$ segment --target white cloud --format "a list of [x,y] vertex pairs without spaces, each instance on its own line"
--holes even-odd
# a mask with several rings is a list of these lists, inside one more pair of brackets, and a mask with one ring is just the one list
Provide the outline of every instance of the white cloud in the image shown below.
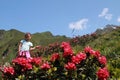
[[112,14],[108,13],[109,11],[109,9],[108,8],[104,8],[102,12],[100,12],[102,13],[98,15],[98,17],[102,17],[106,19],[107,20],[111,20],[112,18]]
[[112,19],[112,14],[107,14],[105,17],[105,19],[110,20]]
[[120,17],[118,17],[117,21],[120,22]]
[[103,17],[108,13],[109,9],[108,8],[104,8],[102,12],[101,13],[100,15],[99,13],[99,17]]
[[86,28],[86,25],[88,21],[88,19],[81,19],[81,20],[74,22],[70,23],[69,26],[70,29],[78,30],[82,30]]

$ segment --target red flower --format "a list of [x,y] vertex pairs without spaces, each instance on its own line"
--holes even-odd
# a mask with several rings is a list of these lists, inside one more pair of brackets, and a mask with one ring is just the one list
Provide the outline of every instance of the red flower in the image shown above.
[[57,60],[61,57],[60,56],[58,53],[54,53],[54,55],[53,53],[50,60],[53,61]]
[[28,63],[28,60],[25,58],[19,57],[21,58],[17,58],[12,61],[12,63],[18,64],[24,66]]
[[100,57],[100,52],[99,51],[95,51],[90,47],[88,46],[84,48],[85,53],[88,53],[93,56],[97,58]]
[[107,80],[108,76],[109,78],[109,73],[107,69],[108,68],[100,68],[97,73],[98,79],[99,80]]
[[76,64],[80,63],[81,61],[86,59],[86,54],[82,53],[78,53],[76,56],[72,56],[72,62]]
[[63,47],[64,54],[63,52],[63,57],[72,56],[73,54],[73,52],[71,47],[69,43],[67,42],[62,42],[61,45],[62,49]]
[[17,58],[12,61],[12,63],[14,63],[20,65],[21,65],[23,70],[27,70],[32,69],[32,64],[29,63],[33,60],[32,59],[28,59],[21,57],[19,58]]
[[94,54],[96,58],[100,57],[100,51],[95,51],[95,54]]
[[72,58],[71,58],[73,63],[77,64],[81,62],[80,61],[78,57],[76,56],[72,56]]
[[30,64],[32,62],[33,58],[31,57],[32,58],[27,58],[27,60]]
[[5,67],[3,72],[11,75],[14,75],[15,72],[13,67]]
[[101,63],[99,64],[104,64],[104,66],[107,62],[107,60],[105,56],[102,56],[98,58],[98,61]]
[[69,61],[67,65],[66,63],[64,67],[68,70],[75,70],[76,69],[76,65],[74,63],[70,62]]
[[86,54],[84,53],[78,53],[76,56],[78,57],[80,61],[87,59],[86,58]]
[[64,50],[63,57],[72,56],[73,54],[73,50],[69,47],[68,47],[64,48]]
[[24,66],[24,70],[28,70],[32,69],[32,64],[28,63]]
[[70,47],[70,44],[67,42],[62,42],[61,45],[62,48],[69,47]]
[[95,51],[93,50],[91,50],[89,51],[90,55],[94,55],[93,56],[95,55]]
[[40,65],[42,62],[42,58],[40,57],[36,57],[38,58],[33,58],[31,62],[36,65]]
[[90,50],[90,52],[89,53],[93,56],[97,58],[100,57],[100,52],[98,51]]
[[45,63],[44,62],[41,66],[41,69],[45,70],[50,69],[50,66],[48,62]]
[[84,48],[85,53],[88,53],[93,49],[89,46],[88,46]]

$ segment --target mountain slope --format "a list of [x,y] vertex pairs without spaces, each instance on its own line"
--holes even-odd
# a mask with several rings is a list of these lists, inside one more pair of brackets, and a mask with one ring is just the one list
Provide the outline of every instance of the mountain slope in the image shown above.
[[120,56],[120,52],[119,48],[120,50],[120,44],[119,46],[120,40],[120,26],[108,25],[106,27],[102,29],[98,29],[93,33],[91,34],[87,34],[82,36],[78,36],[70,40],[72,45],[76,47],[76,45],[80,46],[82,49],[86,46],[90,46],[97,50],[100,50],[102,54],[106,55],[108,58],[113,58],[113,57],[115,58],[116,56]]
[[[14,29],[12,29],[7,31],[3,30],[0,30],[0,52],[1,50],[0,55],[1,55],[0,57],[0,61],[4,60],[1,58],[5,58],[4,61],[10,61],[16,56],[17,52],[18,44],[21,39],[24,39],[24,35],[25,33],[19,31]],[[41,33],[38,33],[32,34],[32,37],[31,42],[35,45],[33,46],[38,45],[40,45],[45,46],[49,44],[57,41],[58,42],[67,41],[71,38],[69,38],[65,36],[57,36],[51,35],[53,34],[48,31],[45,32]]]
[[93,41],[92,42],[88,42],[90,43],[86,45],[91,45],[93,47],[97,49],[100,49],[100,51],[103,51],[105,56],[106,55],[107,55],[115,53],[120,55],[119,52],[120,54],[120,49],[119,51],[120,47],[120,44],[119,46],[120,40],[120,27],[118,26],[110,27],[112,26],[108,27],[107,27],[102,30],[103,32],[97,36],[99,36],[99,37]]

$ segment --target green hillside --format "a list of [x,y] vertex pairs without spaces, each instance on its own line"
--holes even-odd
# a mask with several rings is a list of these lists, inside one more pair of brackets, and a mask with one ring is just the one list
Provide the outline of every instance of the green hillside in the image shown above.
[[120,26],[111,25],[107,25],[104,29],[99,29],[95,31],[95,32],[91,34],[87,34],[82,36],[78,36],[72,39],[71,42],[72,42],[71,44],[73,45],[75,49],[80,50],[78,49],[82,49],[86,46],[91,46],[93,49],[98,50],[102,53],[101,54],[105,55],[107,57],[108,61],[107,60],[108,64],[109,70],[111,73],[109,74],[111,74],[113,79],[118,80],[120,77],[120,62],[119,64],[120,58]]
[[119,26],[115,27],[117,26],[112,27],[111,26],[104,28],[101,33],[102,34],[97,34],[97,31],[95,32],[97,36],[100,36],[98,37],[93,41],[90,42],[86,45],[89,45],[96,49],[99,49],[102,53],[103,54],[107,56],[109,58],[115,58],[117,55],[117,57],[120,56],[120,44],[119,46],[120,38],[120,27]]
[[120,26],[108,25],[103,29],[98,29],[94,32],[91,34],[87,34],[82,36],[78,36],[74,38],[71,39],[71,44],[74,46],[78,45],[83,48],[86,46],[88,46],[88,45],[94,48],[95,49],[99,50],[103,52],[102,54],[107,55],[114,53],[116,53],[116,55],[120,53],[119,48],[120,50],[120,44],[119,46],[120,38]]
[[[21,39],[24,39],[24,35],[25,33],[19,31],[14,29],[13,29],[6,31],[4,30],[0,30],[0,63],[3,63],[7,61],[9,62],[10,61],[16,56],[17,52],[18,44]],[[64,36],[58,36],[60,35],[56,36],[52,35],[52,33],[48,31],[46,32],[32,34],[32,37],[31,42],[33,42],[34,46],[38,45],[47,46],[49,44],[54,43],[52,42],[57,42],[68,41],[70,38],[67,37],[63,35]]]

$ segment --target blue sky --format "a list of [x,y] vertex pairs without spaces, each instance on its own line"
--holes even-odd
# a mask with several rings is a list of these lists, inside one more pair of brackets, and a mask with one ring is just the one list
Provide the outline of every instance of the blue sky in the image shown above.
[[[69,37],[73,37],[79,35],[89,34],[95,31],[96,29],[101,28],[108,24],[120,25],[120,0],[0,0],[0,29],[4,29],[7,30],[11,29],[15,29],[19,30],[23,32],[29,32],[34,33],[39,32],[39,33],[47,31],[49,31],[54,35],[65,35]],[[74,29],[74,33],[73,31]]]

